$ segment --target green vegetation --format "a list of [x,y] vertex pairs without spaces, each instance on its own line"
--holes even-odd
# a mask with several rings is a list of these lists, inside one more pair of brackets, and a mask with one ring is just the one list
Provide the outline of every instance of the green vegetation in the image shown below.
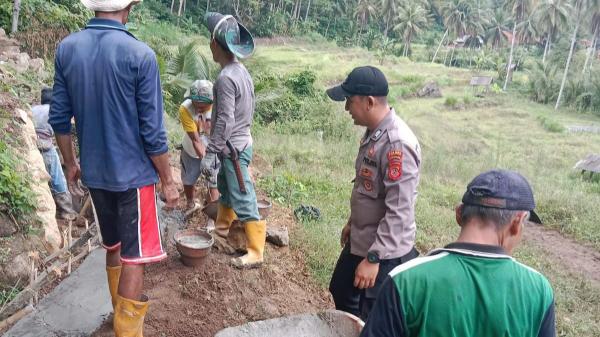
[[[259,37],[286,37],[286,45],[275,44],[269,39],[260,40],[255,55],[245,63],[254,77],[257,101],[254,129],[255,151],[273,165],[273,174],[260,180],[258,185],[276,201],[293,209],[301,204],[319,207],[321,219],[301,223],[291,243],[303,251],[317,280],[326,285],[339,252],[339,231],[348,218],[354,162],[361,131],[353,125],[342,104],[329,101],[322,91],[343,79],[355,66],[378,63],[391,82],[389,101],[419,137],[423,150],[422,176],[417,207],[417,247],[423,252],[454,240],[458,232],[453,213],[467,182],[481,171],[496,167],[515,169],[527,176],[533,185],[544,224],[600,250],[600,223],[596,209],[600,202],[600,183],[594,179],[585,179],[571,169],[574,163],[589,153],[600,153],[600,134],[567,134],[564,125],[599,123],[600,106],[600,75],[595,54],[600,26],[598,2],[578,0],[557,1],[495,1],[454,0],[446,1],[371,0],[193,1],[183,7],[181,1],[146,0],[132,12],[131,31],[155,50],[161,69],[171,149],[180,142],[183,133],[177,120],[172,118],[191,79],[214,77],[214,65],[208,58],[208,31],[199,23],[206,9],[235,14]],[[555,288],[560,336],[600,336],[600,289],[577,275],[570,274],[526,241],[517,253],[517,258],[546,274]],[[40,31],[33,18],[46,18],[36,11],[55,13],[58,25],[49,27],[53,35],[40,38],[46,45],[32,45],[29,49],[47,56],[60,35],[81,27],[90,13],[82,12],[77,0],[26,0],[21,35]],[[470,77],[483,74],[496,77],[491,92],[482,99],[466,93]],[[428,81],[437,81],[446,97],[431,99],[416,99],[413,94]],[[8,27],[11,5],[5,2],[0,5],[0,26]],[[503,91],[509,57],[516,68],[512,83]],[[570,108],[554,113],[547,104],[555,104],[562,90],[562,105]],[[572,43],[571,36],[579,37],[578,43]],[[516,45],[509,43],[514,32]]]
[[[459,232],[454,220],[454,206],[458,203],[468,181],[481,171],[495,167],[515,169],[526,175],[532,182],[537,199],[539,211],[546,225],[600,249],[600,226],[595,208],[600,202],[599,183],[581,178],[580,173],[571,171],[573,164],[589,153],[600,152],[600,135],[559,133],[556,125],[598,123],[598,118],[571,113],[555,114],[546,106],[530,102],[517,94],[489,94],[483,98],[475,98],[465,93],[470,75],[468,71],[417,63],[408,63],[392,58],[382,67],[392,84],[392,91],[396,93],[406,77],[417,76],[424,82],[451,76],[452,81],[440,81],[445,97],[433,99],[397,99],[394,105],[398,114],[413,128],[420,140],[423,150],[423,167],[417,207],[417,244],[421,253],[453,241]],[[349,214],[349,200],[352,184],[354,162],[361,132],[351,126],[352,121],[344,112],[343,103],[328,102],[323,113],[351,128],[337,137],[319,137],[317,133],[296,134],[289,131],[304,120],[285,122],[285,128],[278,128],[276,124],[256,125],[254,133],[256,152],[273,164],[273,175],[260,180],[259,185],[275,199],[293,209],[301,204],[317,206],[321,211],[321,220],[303,222],[292,243],[304,251],[315,276],[323,285],[327,284],[339,252],[339,233]],[[558,308],[559,336],[594,336],[600,334],[600,327],[594,315],[600,308],[600,289],[579,276],[570,274],[545,256],[543,252],[525,242],[516,257],[547,275],[555,288]],[[353,51],[326,47],[327,53],[316,46],[296,41],[296,46],[263,47],[249,64],[250,70],[286,76],[297,73],[296,67],[287,67],[279,61],[283,54],[291,60],[302,58],[305,68],[315,69],[317,91],[321,91],[339,81],[357,64],[367,64],[377,57],[365,52],[358,61]],[[465,108],[455,109],[444,104],[449,98]],[[317,51],[319,58],[310,58]],[[262,88],[261,95],[270,92]]]
[[539,120],[541,124],[544,128],[545,129],[550,132],[560,133],[565,131],[565,127],[561,124],[550,117],[548,116],[539,115],[537,119]]
[[35,208],[35,196],[33,192],[29,187],[29,183],[27,175],[23,174],[18,171],[18,158],[14,152],[2,141],[0,141],[0,210],[5,211],[14,219],[22,219],[30,217]]

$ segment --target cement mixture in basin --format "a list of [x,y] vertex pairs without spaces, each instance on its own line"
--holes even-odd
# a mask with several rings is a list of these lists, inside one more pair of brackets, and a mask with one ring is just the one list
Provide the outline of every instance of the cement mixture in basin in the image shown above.
[[235,327],[227,328],[218,332],[214,337],[277,337],[281,336],[294,337],[358,337],[364,324],[359,318],[344,312],[335,310],[329,310],[321,313],[295,315],[249,323]]

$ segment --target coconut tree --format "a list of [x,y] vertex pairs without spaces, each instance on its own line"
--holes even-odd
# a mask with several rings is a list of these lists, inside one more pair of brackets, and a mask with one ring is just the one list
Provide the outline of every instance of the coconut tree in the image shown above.
[[586,70],[591,59],[591,56],[596,53],[596,47],[598,43],[598,39],[600,32],[600,0],[593,0],[590,2],[589,11],[592,15],[591,22],[591,30],[592,34],[591,43],[591,47],[588,51],[584,65],[582,70],[582,74],[585,74]]
[[18,29],[18,25],[21,5],[21,0],[14,0],[13,7],[13,13],[12,20],[11,33],[16,33]]
[[368,24],[370,18],[376,16],[376,9],[374,5],[372,0],[359,0],[355,9],[354,15],[360,25],[359,35],[361,35],[363,30]]
[[408,56],[411,46],[412,39],[422,32],[424,28],[426,28],[429,22],[429,16],[427,12],[418,2],[408,0],[404,0],[400,5],[398,9],[398,14],[396,18],[397,23],[394,27],[393,30],[398,33],[403,37],[404,45],[404,56]]
[[490,17],[485,36],[486,37],[486,41],[490,41],[492,49],[497,49],[505,38],[504,31],[508,30],[507,26],[508,22],[506,15],[506,12],[497,8],[493,10],[493,11]]
[[385,23],[384,36],[388,37],[388,32],[390,24],[391,24],[396,17],[397,16],[398,0],[382,0],[381,12]]
[[465,0],[451,0],[446,2],[441,6],[440,11],[441,15],[444,19],[444,25],[446,28],[445,32],[436,50],[432,59],[432,63],[434,63],[440,48],[447,35],[450,33],[454,33],[455,36],[462,36],[465,30],[464,23],[464,18],[465,14],[464,11],[465,7],[469,5]]
[[571,6],[566,0],[544,0],[534,9],[533,17],[540,31],[545,31],[545,44],[542,62],[545,63],[547,56],[550,51],[552,40],[556,37],[560,27],[565,27],[568,22],[568,17],[571,10]]
[[555,106],[556,111],[560,105],[560,103],[564,89],[570,64],[572,57],[577,37],[577,34],[580,27],[580,22],[582,21],[588,0],[575,0],[574,11],[575,14],[573,18],[575,20],[575,24],[571,40],[571,44],[565,67],[561,84],[559,92]]
[[511,45],[509,57],[507,65],[505,83],[504,81],[503,90],[506,90],[511,69],[513,58],[514,49],[515,41],[517,40],[516,36],[517,32],[517,26],[520,22],[524,21],[524,18],[530,13],[531,5],[531,0],[510,0],[506,2],[505,7],[510,11],[513,21],[513,28],[512,32]]
[[517,26],[517,35],[519,39],[519,42],[523,44],[528,45],[535,43],[538,36],[539,36],[534,20],[530,16],[521,22]]

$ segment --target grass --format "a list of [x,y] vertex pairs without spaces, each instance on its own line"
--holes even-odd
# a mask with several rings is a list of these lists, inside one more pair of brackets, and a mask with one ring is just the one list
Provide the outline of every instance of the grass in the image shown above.
[[[389,99],[399,115],[409,124],[420,140],[423,154],[422,172],[416,213],[417,223],[417,245],[421,253],[446,244],[457,238],[458,227],[454,222],[454,206],[458,203],[466,185],[476,174],[491,168],[515,169],[527,176],[534,188],[539,212],[546,225],[600,250],[600,222],[596,209],[600,202],[600,181],[584,178],[571,167],[588,153],[600,153],[600,135],[561,132],[566,125],[599,125],[600,119],[566,110],[555,113],[550,107],[532,103],[514,88],[507,93],[490,93],[484,98],[474,97],[468,87],[469,79],[476,72],[429,63],[417,63],[391,56],[380,66],[376,56],[361,49],[342,49],[330,43],[311,43],[307,41],[289,41],[284,45],[261,45],[259,40],[255,55],[245,63],[252,74],[285,76],[311,69],[316,75],[316,87],[321,91],[342,81],[354,67],[369,64],[379,66],[386,74],[391,85]],[[272,175],[259,180],[259,185],[277,201],[293,209],[301,204],[317,206],[321,212],[321,220],[304,222],[291,244],[306,253],[309,266],[315,277],[323,286],[327,285],[340,250],[339,234],[349,215],[349,201],[352,185],[354,161],[363,129],[351,126],[352,121],[344,110],[344,104],[327,101],[313,105],[313,113],[332,118],[325,124],[322,119],[316,131],[309,118],[293,123],[262,126],[255,124],[253,132],[255,152],[273,165]],[[600,289],[577,275],[569,274],[541,251],[525,242],[517,252],[516,258],[546,274],[555,288],[559,336],[600,336],[600,325],[596,317],[600,309]],[[410,96],[420,85],[433,80],[440,85],[444,98],[418,99]],[[257,95],[259,105],[277,96],[278,88],[268,81],[261,81],[264,86]],[[171,144],[177,144],[183,135],[177,120],[167,119]]]
[[[391,100],[397,112],[414,130],[421,142],[423,155],[422,173],[417,208],[417,247],[423,252],[455,240],[459,227],[454,223],[453,208],[458,203],[468,181],[478,173],[496,167],[518,170],[528,177],[534,188],[540,213],[547,225],[582,242],[588,242],[600,250],[600,223],[596,209],[600,202],[600,189],[597,182],[582,179],[571,167],[587,153],[600,153],[600,135],[557,133],[557,125],[598,123],[598,119],[564,112],[556,115],[549,107],[536,104],[513,94],[490,94],[482,99],[465,94],[471,72],[427,63],[413,63],[391,57],[382,67],[392,85]],[[273,175],[260,182],[277,199],[293,208],[301,204],[316,205],[321,211],[321,221],[304,223],[294,243],[307,253],[309,264],[317,280],[326,286],[339,252],[339,234],[349,215],[349,198],[352,186],[354,161],[361,132],[359,128],[348,136],[320,139],[316,134],[303,136],[280,132],[276,127],[255,127],[255,151],[273,164]],[[536,268],[548,276],[556,290],[559,336],[600,336],[600,325],[595,315],[600,311],[600,290],[576,275],[571,275],[545,257],[544,253],[524,243],[517,255],[518,259]],[[316,72],[318,86],[321,90],[341,81],[352,68],[359,65],[376,64],[375,56],[358,49],[345,50],[329,45],[262,46],[248,65],[249,69],[286,74],[309,68]],[[431,80],[439,82],[446,97],[460,98],[465,107],[458,110],[444,104],[447,98],[427,99],[403,98],[403,86]],[[321,105],[340,112],[334,115],[351,125],[351,120],[344,112],[343,104]],[[539,120],[540,115],[554,117]]]

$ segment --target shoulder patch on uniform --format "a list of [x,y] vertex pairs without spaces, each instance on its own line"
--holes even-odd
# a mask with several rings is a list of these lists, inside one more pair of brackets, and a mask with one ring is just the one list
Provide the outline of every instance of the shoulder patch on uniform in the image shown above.
[[402,174],[402,164],[403,154],[401,150],[390,150],[387,155],[388,161],[388,176],[390,180],[395,181],[401,178]]
[[371,180],[365,179],[364,178],[363,185],[365,189],[365,190],[369,192],[373,190],[373,182]]
[[431,262],[449,255],[450,254],[446,252],[445,252],[430,256],[418,257],[400,265],[393,269],[389,274],[390,277],[393,277],[402,272],[420,265]]

